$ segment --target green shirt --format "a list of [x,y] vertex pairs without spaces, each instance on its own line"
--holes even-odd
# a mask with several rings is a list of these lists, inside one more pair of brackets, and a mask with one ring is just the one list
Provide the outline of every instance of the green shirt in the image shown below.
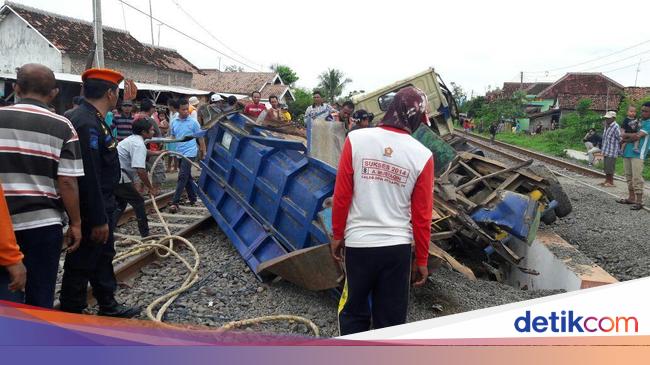
[[623,155],[624,158],[630,158],[645,159],[649,155],[650,145],[650,118],[641,122],[641,127],[640,131],[645,135],[639,139],[638,144],[639,148],[639,152],[634,152],[634,148],[635,142],[627,142]]

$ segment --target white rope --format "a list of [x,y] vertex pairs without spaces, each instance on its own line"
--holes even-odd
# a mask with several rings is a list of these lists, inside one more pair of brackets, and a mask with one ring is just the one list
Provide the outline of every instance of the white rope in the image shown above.
[[[194,285],[199,279],[198,270],[200,263],[200,257],[194,245],[186,238],[172,234],[167,223],[161,213],[154,196],[150,196],[156,213],[165,230],[165,234],[151,235],[140,240],[129,237],[121,242],[127,243],[131,242],[136,243],[126,251],[119,254],[114,258],[113,263],[118,262],[154,249],[158,257],[163,258],[173,256],[182,263],[188,272],[182,284],[174,290],[158,297],[147,306],[146,315],[151,320],[172,327],[179,327],[163,323],[162,319],[169,306],[184,292]],[[281,321],[299,322],[305,324],[315,336],[319,337],[319,329],[313,322],[306,318],[293,315],[272,315],[230,322],[217,329],[218,332],[224,332],[238,328],[266,322]],[[150,182],[155,167],[165,155],[174,155],[184,159],[200,170],[200,166],[186,157],[173,151],[165,151],[156,158],[149,173]],[[194,263],[192,265],[174,249],[174,242],[179,242],[183,244],[191,251]],[[154,309],[159,306],[158,310],[154,315]]]

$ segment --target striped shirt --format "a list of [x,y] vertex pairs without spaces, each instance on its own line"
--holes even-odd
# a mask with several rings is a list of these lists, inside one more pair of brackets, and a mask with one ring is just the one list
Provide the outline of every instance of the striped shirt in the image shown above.
[[132,114],[128,115],[124,114],[120,114],[113,117],[112,126],[116,131],[116,138],[118,142],[119,142],[132,135],[132,126],[134,119],[134,115]]
[[16,231],[61,224],[64,210],[57,187],[57,176],[75,177],[84,175],[79,142],[77,134],[69,120],[49,111],[46,105],[31,99],[23,99],[20,103],[13,106],[0,108],[0,176],[14,227]]
[[605,127],[602,139],[602,152],[604,156],[609,157],[618,157],[620,150],[620,145],[621,135],[619,126],[616,122],[612,122],[609,126]]

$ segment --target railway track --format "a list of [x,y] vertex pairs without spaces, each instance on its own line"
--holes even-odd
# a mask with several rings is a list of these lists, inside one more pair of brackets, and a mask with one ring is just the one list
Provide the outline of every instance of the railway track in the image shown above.
[[[166,213],[164,208],[172,201],[174,191],[156,196],[156,203],[172,234],[186,238],[203,229],[213,223],[212,217],[204,206],[180,206],[180,211],[174,214]],[[135,213],[129,205],[118,222],[115,232],[116,250],[118,254],[122,250],[128,249],[130,245],[128,239],[141,239],[136,235],[137,227],[135,220]],[[159,258],[154,250],[149,250],[139,255],[118,263],[115,268],[116,278],[120,281],[126,281],[138,273],[140,269],[148,265]],[[153,209],[153,202],[149,199],[144,203],[148,213],[150,229],[152,233],[163,233],[162,223]]]
[[[456,132],[472,144],[479,146],[483,149],[506,157],[517,162],[523,162],[527,159],[512,154],[511,152],[529,157],[542,162],[576,173],[586,176],[605,179],[605,174],[601,171],[582,165],[578,164],[556,157],[548,155],[496,140],[492,143],[490,139],[486,137],[472,133],[466,133],[460,129],[456,129]],[[626,181],[623,176],[615,175],[614,179],[620,181]],[[650,186],[646,183],[644,189],[650,191]]]
[[[552,156],[548,155],[496,140],[492,143],[490,139],[486,137],[472,133],[466,133],[462,130],[456,129],[459,134],[467,139],[471,143],[481,147],[486,150],[502,155],[519,162],[524,162],[526,159],[507,152],[514,152],[552,165],[558,167],[587,176],[599,178],[604,178],[605,174],[601,171],[590,168],[589,167],[574,163]],[[618,180],[624,181],[623,177],[617,176]]]

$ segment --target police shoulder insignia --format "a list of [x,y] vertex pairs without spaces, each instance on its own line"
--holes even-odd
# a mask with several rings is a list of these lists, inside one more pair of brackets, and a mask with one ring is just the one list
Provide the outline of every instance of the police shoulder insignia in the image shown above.
[[384,156],[387,157],[392,157],[393,149],[390,147],[386,147],[384,150]]
[[96,129],[92,128],[89,131],[89,145],[91,149],[98,150],[99,148],[99,133]]

